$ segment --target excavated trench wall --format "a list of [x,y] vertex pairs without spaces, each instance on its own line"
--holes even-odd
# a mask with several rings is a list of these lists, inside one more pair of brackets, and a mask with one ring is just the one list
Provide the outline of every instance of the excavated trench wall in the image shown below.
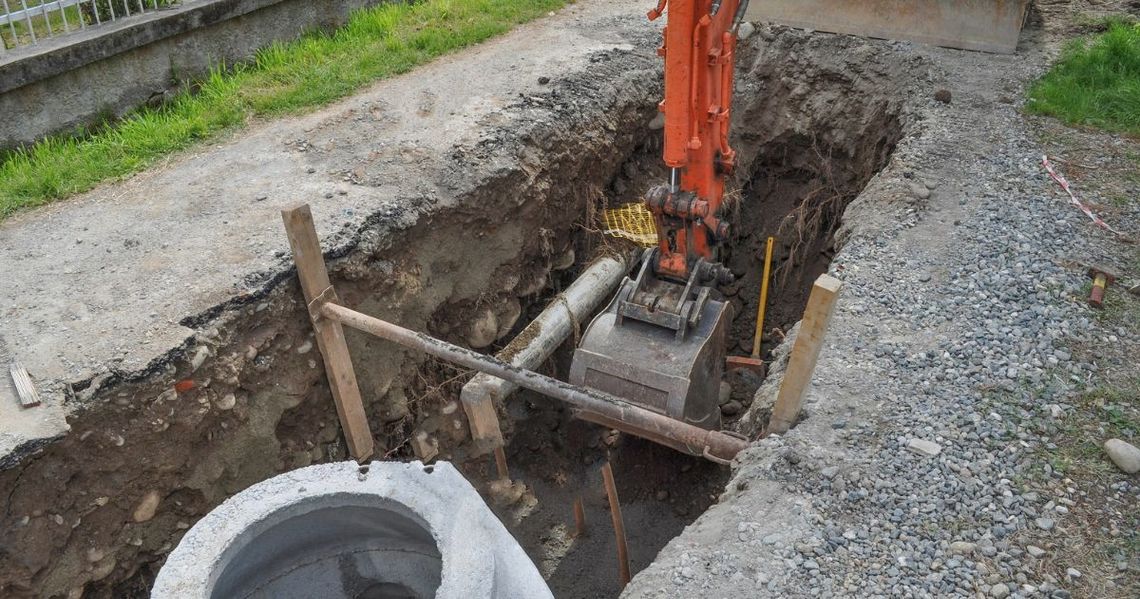
[[[141,374],[92,382],[78,394],[84,406],[70,421],[73,432],[0,471],[0,489],[6,489],[0,544],[0,596],[142,597],[159,564],[188,527],[228,496],[282,471],[346,457],[336,417],[297,285],[288,271],[267,274],[260,292],[187,320],[200,332],[194,341]],[[459,178],[472,162],[497,164],[492,176],[471,183],[443,202],[410,201],[394,213],[376,215],[362,230],[345,232],[353,238],[344,254],[328,256],[332,279],[346,305],[455,342],[489,349],[522,325],[518,316],[546,292],[556,268],[576,269],[596,243],[588,217],[608,190],[641,186],[646,153],[652,150],[660,73],[655,56],[643,50],[600,52],[594,77],[555,82],[549,95],[523,99],[507,110],[523,114],[518,128],[491,133],[470,147],[457,148],[451,167]],[[831,159],[876,168],[898,136],[901,102],[889,68],[869,55],[854,72],[855,57],[796,32],[763,30],[742,46],[735,129],[743,182],[753,179],[758,167],[780,168],[806,158],[791,155],[822,143]],[[463,459],[466,424],[454,406],[455,370],[363,335],[350,334],[350,346],[381,457],[407,457],[409,433],[418,428],[438,435],[444,456]],[[786,147],[785,166],[766,147]],[[175,390],[176,381],[194,379],[193,389]]]
[[[130,380],[110,378],[82,383],[77,398],[85,406],[70,419],[72,432],[0,472],[0,489],[6,489],[0,545],[0,596],[142,596],[160,561],[191,524],[228,496],[280,472],[312,463],[344,459],[346,454],[299,290],[290,272],[267,273],[261,292],[185,321],[200,331],[196,339]],[[458,183],[454,196],[437,200],[416,198],[372,219],[360,230],[343,233],[352,237],[344,254],[328,256],[331,277],[343,301],[363,311],[461,343],[485,343],[518,316],[518,305],[538,295],[557,260],[564,258],[598,182],[608,182],[645,133],[659,90],[656,60],[647,51],[599,53],[595,79],[559,82],[541,106],[522,101],[506,110],[520,114],[518,127],[491,129],[472,145],[456,148],[449,167]],[[349,340],[371,424],[379,440],[378,457],[408,454],[405,442],[414,422],[439,415],[428,382],[441,367],[364,335],[350,334]],[[454,432],[449,446],[461,444],[466,423]],[[176,381],[196,380],[195,388],[177,392]],[[472,181],[475,163],[491,175]]]
[[[825,271],[837,250],[835,236],[847,207],[886,164],[902,134],[903,99],[890,70],[880,70],[860,45],[852,54],[842,51],[849,38],[830,36],[819,38],[785,36],[771,38],[754,57],[750,71],[741,77],[745,94],[755,94],[765,100],[747,104],[739,117],[743,121],[741,150],[749,167],[738,172],[739,200],[734,206],[734,229],[722,258],[738,279],[722,291],[731,298],[738,316],[732,329],[738,352],[750,353],[767,237],[776,238],[766,328],[786,331],[801,318],[813,280]],[[779,342],[781,337],[768,335],[765,342]],[[822,50],[837,46],[833,55]]]

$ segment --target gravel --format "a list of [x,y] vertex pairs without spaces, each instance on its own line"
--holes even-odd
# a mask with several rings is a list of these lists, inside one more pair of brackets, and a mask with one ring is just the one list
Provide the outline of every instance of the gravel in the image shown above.
[[[1038,451],[1051,448],[1059,417],[1073,409],[1072,395],[1097,374],[1098,365],[1077,359],[1068,343],[1077,338],[1107,339],[1083,301],[1084,273],[1062,265],[1106,240],[1054,188],[1039,164],[1042,152],[1017,107],[996,101],[998,96],[1016,91],[1040,71],[1044,56],[1035,51],[1016,57],[974,54],[887,43],[874,50],[901,49],[931,61],[919,87],[940,86],[954,90],[952,105],[930,103],[930,93],[915,93],[914,121],[890,164],[847,211],[845,241],[830,269],[846,283],[806,405],[808,418],[785,436],[765,439],[741,456],[734,478],[719,503],[669,545],[627,591],[627,597],[719,596],[918,597],[968,596],[1067,597],[1079,571],[1060,579],[1035,565],[1045,550],[1017,541],[1025,536],[1065,535],[1067,507],[1081,499],[1083,491],[1041,459]],[[753,522],[749,541],[725,541],[717,532],[727,521]],[[1115,487],[1121,495],[1140,498],[1140,486],[1126,480]],[[1047,493],[1023,483],[1036,475],[1050,482]],[[936,184],[926,200],[918,195],[928,180]],[[692,576],[657,575],[676,571],[683,562]],[[666,588],[657,579],[682,581]]]

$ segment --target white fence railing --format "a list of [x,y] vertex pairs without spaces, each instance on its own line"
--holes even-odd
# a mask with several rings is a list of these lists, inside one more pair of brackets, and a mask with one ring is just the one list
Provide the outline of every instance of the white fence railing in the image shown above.
[[81,30],[175,4],[177,0],[0,0],[0,56],[8,50],[19,46],[37,44],[40,40]]

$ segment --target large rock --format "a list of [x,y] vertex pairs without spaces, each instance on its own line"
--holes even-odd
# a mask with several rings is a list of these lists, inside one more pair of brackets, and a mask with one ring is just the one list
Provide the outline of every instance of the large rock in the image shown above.
[[1140,449],[1133,445],[1122,440],[1113,438],[1105,442],[1104,448],[1109,457],[1117,467],[1129,474],[1134,474],[1140,471]]
[[485,307],[470,324],[467,339],[469,346],[474,349],[480,349],[488,346],[498,338],[499,323],[495,312],[489,307]]
[[512,296],[506,299],[495,311],[495,316],[498,328],[495,335],[496,339],[500,339],[509,334],[520,317],[522,312],[521,304],[517,298]]
[[972,555],[976,549],[976,544],[965,541],[956,541],[951,543],[949,549],[952,554],[967,555]]
[[155,515],[161,501],[161,496],[156,490],[152,490],[147,493],[136,507],[132,515],[134,521],[139,523],[151,520]]
[[906,445],[906,449],[915,453],[928,457],[933,457],[939,455],[943,448],[938,444],[934,442],[915,438],[911,438]]

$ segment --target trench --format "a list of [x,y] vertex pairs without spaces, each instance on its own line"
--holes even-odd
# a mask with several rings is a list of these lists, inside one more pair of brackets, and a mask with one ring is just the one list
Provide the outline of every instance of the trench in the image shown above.
[[[94,385],[70,435],[21,466],[0,472],[2,487],[13,489],[5,508],[5,524],[18,532],[0,545],[0,590],[15,596],[145,597],[161,561],[190,525],[227,497],[270,475],[347,456],[296,284],[280,276],[253,300],[199,321],[212,386],[171,398],[168,384],[187,375],[184,354],[140,377]],[[659,164],[660,131],[654,128],[659,73],[653,56],[611,52],[598,66],[621,84],[600,88],[587,81],[561,81],[552,94],[595,94],[594,107],[561,115],[576,125],[543,136],[524,129],[513,138],[541,167],[533,174],[505,171],[476,185],[450,210],[401,230],[377,221],[350,250],[330,261],[331,276],[343,301],[361,311],[491,353],[501,348],[611,240],[600,238],[592,220],[600,209],[634,199],[665,176]],[[562,406],[532,393],[519,393],[504,406],[508,461],[516,488],[492,489],[493,461],[472,453],[457,395],[470,374],[366,336],[348,334],[380,459],[413,459],[409,438],[425,431],[483,494],[543,573],[557,597],[613,597],[619,594],[615,546],[598,469],[608,460],[615,470],[635,575],[717,499],[730,473],[728,468],[572,419]],[[834,236],[846,208],[887,161],[904,128],[902,85],[887,67],[853,69],[832,38],[814,47],[802,33],[787,32],[742,46],[734,136],[741,164],[731,185],[733,231],[722,256],[738,280],[720,290],[735,308],[728,351],[739,356],[751,350],[764,241],[771,234],[779,239],[764,342],[770,351],[802,313],[811,283],[838,250]],[[729,372],[721,406],[728,428],[752,406],[760,377]],[[570,359],[569,342],[540,370],[564,378]],[[474,232],[486,244],[483,253],[457,253],[455,242]],[[585,508],[586,532],[575,536],[572,503],[580,496]],[[488,216],[510,211],[511,220]]]
[[[618,482],[633,575],[648,566],[663,547],[716,501],[729,477],[730,469],[621,433],[574,420],[559,403],[525,391],[506,406],[515,431],[506,449],[513,480],[523,483],[504,503],[501,493],[488,493],[489,501],[538,566],[557,597],[616,597],[620,592],[616,546],[600,472],[603,462],[611,462]],[[766,239],[776,237],[763,346],[766,359],[802,315],[814,279],[826,271],[839,248],[835,237],[845,210],[878,171],[885,166],[902,132],[899,116],[886,105],[868,108],[868,120],[858,124],[870,137],[857,137],[845,148],[826,140],[847,137],[822,128],[810,136],[793,131],[770,140],[757,150],[749,170],[738,175],[732,199],[733,232],[721,255],[737,279],[719,290],[735,307],[727,353],[746,356],[751,352]],[[637,191],[664,179],[665,171],[658,163],[660,141],[654,133],[624,162],[619,176],[610,184],[598,210],[636,199]],[[724,374],[731,393],[721,392],[722,414],[729,429],[751,406],[764,377],[743,369]],[[568,372],[573,344],[569,341],[547,366],[550,375]],[[469,470],[473,477],[491,481],[496,470],[486,459]],[[579,535],[573,517],[574,500],[582,500],[587,528]],[[766,424],[766,409],[757,405],[759,428]],[[830,127],[842,127],[842,121],[832,121]]]

